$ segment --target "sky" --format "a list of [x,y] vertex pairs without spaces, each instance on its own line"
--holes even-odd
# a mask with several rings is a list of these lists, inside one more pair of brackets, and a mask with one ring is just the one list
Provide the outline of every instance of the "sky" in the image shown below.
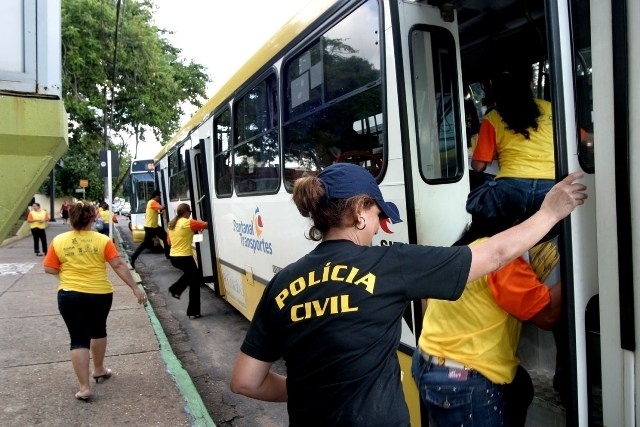
[[[209,75],[212,80],[207,87],[207,97],[211,97],[271,35],[297,11],[311,0],[233,0],[229,1],[217,0],[155,0],[157,9],[154,15],[156,26],[174,32],[166,37],[173,46],[182,50],[181,58],[194,61],[206,67]],[[149,132],[146,136],[147,141],[139,145],[137,158],[151,158],[160,151],[160,145]],[[187,114],[180,123],[180,128],[196,110],[189,109]]]

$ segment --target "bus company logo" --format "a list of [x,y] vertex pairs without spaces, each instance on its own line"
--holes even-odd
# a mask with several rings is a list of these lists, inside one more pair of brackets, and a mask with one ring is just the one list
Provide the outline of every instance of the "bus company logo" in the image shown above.
[[260,252],[270,255],[273,253],[272,243],[261,237],[263,233],[264,227],[263,219],[258,206],[256,208],[250,220],[246,222],[241,220],[233,220],[233,231],[239,235],[241,246],[250,249],[253,253]]
[[[390,219],[389,218],[385,218],[385,219],[380,220],[380,228],[387,234],[394,234],[393,227],[393,226]],[[394,203],[390,202],[387,204],[391,205],[399,212],[398,208]]]
[[263,226],[262,217],[260,214],[259,206],[258,208],[257,206],[254,212],[253,219],[254,228],[256,232],[256,236],[259,238],[261,235],[263,230]]

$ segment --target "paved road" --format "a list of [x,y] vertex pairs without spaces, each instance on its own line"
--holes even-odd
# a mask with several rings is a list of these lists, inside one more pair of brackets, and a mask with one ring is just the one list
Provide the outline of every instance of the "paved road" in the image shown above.
[[[224,300],[215,296],[212,290],[205,286],[201,288],[202,318],[191,320],[185,315],[188,301],[188,290],[185,291],[180,300],[168,297],[167,288],[180,277],[181,272],[173,267],[160,251],[156,253],[147,250],[142,253],[136,262],[136,268],[149,295],[149,300],[166,334],[174,352],[190,375],[211,417],[218,426],[255,427],[275,427],[288,425],[288,418],[285,404],[258,401],[234,394],[229,389],[229,381],[235,358],[250,322]],[[128,229],[128,219],[120,216],[118,226],[124,246],[133,249],[138,245],[131,243],[131,234]],[[285,372],[284,363],[277,363],[274,369],[281,373]]]

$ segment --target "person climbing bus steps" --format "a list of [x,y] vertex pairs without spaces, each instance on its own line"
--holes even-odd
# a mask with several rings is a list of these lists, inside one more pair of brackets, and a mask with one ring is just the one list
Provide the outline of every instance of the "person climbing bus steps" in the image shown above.
[[151,195],[151,197],[147,204],[145,220],[144,226],[145,234],[143,242],[138,247],[132,255],[130,261],[132,267],[135,267],[135,262],[144,249],[153,249],[153,239],[157,237],[162,240],[166,259],[170,259],[170,246],[167,240],[167,234],[163,228],[159,226],[159,215],[165,213],[165,207],[158,202],[160,202],[161,194],[159,190],[154,190]]

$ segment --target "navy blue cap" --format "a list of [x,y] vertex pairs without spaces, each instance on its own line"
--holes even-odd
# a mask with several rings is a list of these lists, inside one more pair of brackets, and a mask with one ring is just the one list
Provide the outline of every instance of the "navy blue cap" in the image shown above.
[[399,215],[399,212],[395,205],[385,202],[383,198],[380,190],[374,178],[369,171],[362,167],[351,163],[335,163],[324,169],[318,176],[324,186],[326,192],[325,201],[332,199],[346,199],[360,195],[366,195],[375,200],[386,217],[387,217],[394,223],[402,222]]

